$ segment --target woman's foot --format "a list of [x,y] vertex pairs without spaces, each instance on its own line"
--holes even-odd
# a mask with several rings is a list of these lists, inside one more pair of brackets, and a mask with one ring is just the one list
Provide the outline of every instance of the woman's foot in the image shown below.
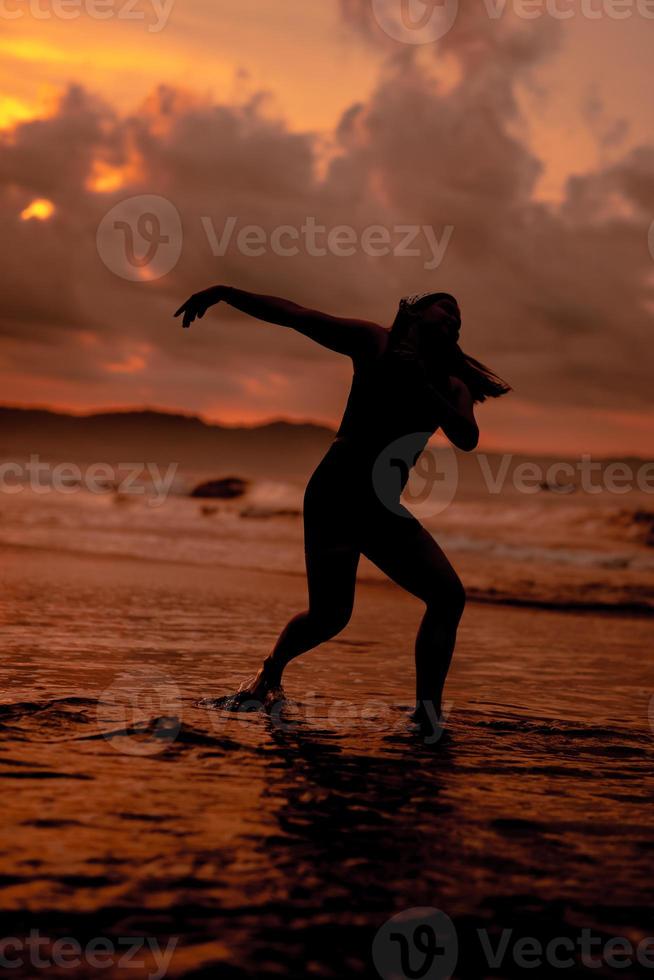
[[277,700],[273,695],[281,693],[281,674],[274,668],[269,659],[266,659],[257,674],[248,681],[244,682],[234,696],[238,704],[244,704],[248,702],[259,702],[264,707],[272,701]]
[[267,657],[256,675],[242,684],[236,693],[215,699],[204,699],[200,702],[200,706],[218,708],[235,711],[254,711],[268,708],[283,698],[283,690],[281,684],[281,674]]
[[415,709],[410,716],[410,720],[413,731],[427,744],[432,745],[438,742],[446,740],[445,719],[441,708],[433,701],[418,701]]

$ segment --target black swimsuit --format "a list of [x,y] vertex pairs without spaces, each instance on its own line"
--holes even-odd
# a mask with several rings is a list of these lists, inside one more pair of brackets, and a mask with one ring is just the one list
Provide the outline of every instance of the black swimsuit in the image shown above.
[[316,549],[346,549],[367,552],[376,541],[405,539],[407,534],[423,531],[421,525],[400,502],[400,496],[408,479],[410,470],[438,425],[423,378],[414,364],[387,350],[377,359],[356,365],[351,389],[341,424],[333,443],[309,480],[304,497],[305,548],[309,551]]

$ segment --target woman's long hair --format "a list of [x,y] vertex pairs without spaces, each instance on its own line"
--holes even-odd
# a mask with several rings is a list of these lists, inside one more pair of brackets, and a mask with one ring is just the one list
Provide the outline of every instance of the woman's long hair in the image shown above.
[[408,336],[409,328],[420,315],[421,310],[427,306],[444,299],[450,300],[456,303],[456,299],[449,293],[433,293],[414,299],[402,300],[391,330],[391,342],[390,351],[404,360],[421,361],[430,378],[438,385],[439,377],[453,375],[461,379],[469,389],[474,402],[482,402],[489,398],[497,398],[511,391],[511,386],[480,361],[463,352],[458,344],[454,345],[445,362],[437,364],[426,363]]

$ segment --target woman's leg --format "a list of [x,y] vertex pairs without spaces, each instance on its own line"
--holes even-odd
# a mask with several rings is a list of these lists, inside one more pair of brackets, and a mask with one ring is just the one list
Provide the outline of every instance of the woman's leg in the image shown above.
[[460,579],[442,550],[430,534],[413,519],[394,516],[387,521],[383,517],[377,526],[367,533],[362,552],[394,581],[426,604],[425,612],[417,634],[415,649],[416,675],[416,709],[419,716],[441,719],[442,693],[455,645],[457,629],[465,604],[465,592]]
[[293,617],[282,631],[271,653],[264,662],[258,674],[238,691],[239,700],[259,700],[263,702],[268,694],[280,686],[284,669],[294,659],[333,637],[343,630],[349,621],[353,606],[357,569],[360,553],[352,547],[307,549],[306,562],[309,604],[307,609]]

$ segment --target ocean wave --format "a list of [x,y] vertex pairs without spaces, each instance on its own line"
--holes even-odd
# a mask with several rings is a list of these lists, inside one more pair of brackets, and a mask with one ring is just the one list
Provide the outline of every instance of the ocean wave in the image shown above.
[[[546,501],[461,500],[424,523],[462,573],[471,599],[555,608],[648,612],[654,609],[654,555],[646,540],[653,514],[639,503],[631,507],[573,501],[550,495]],[[79,492],[73,496],[22,494],[5,499],[0,516],[0,544],[56,551],[228,567],[304,575],[304,562],[301,511],[301,488],[280,483],[263,482],[253,485],[243,497],[230,501],[171,497],[156,508],[144,496],[127,499]],[[382,573],[363,562],[359,578],[373,583],[383,580]]]

